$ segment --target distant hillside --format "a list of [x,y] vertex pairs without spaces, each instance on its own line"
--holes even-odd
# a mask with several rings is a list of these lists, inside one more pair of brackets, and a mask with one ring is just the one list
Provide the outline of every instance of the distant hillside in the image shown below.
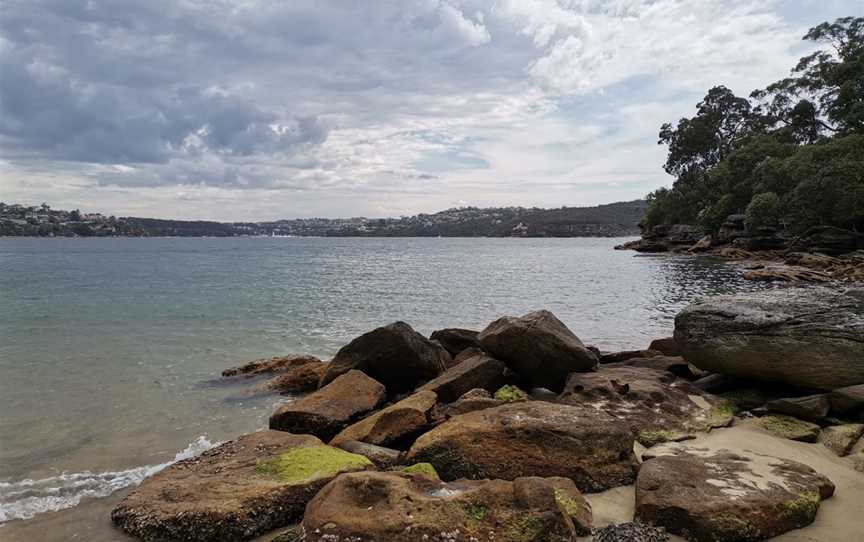
[[468,207],[398,218],[361,218],[330,219],[324,218],[291,219],[268,222],[239,222],[191,221],[128,217],[119,218],[54,210],[47,206],[33,207],[0,204],[0,235],[27,236],[147,236],[215,237],[283,235],[310,236],[420,237],[425,236],[460,237],[605,237],[635,235],[639,233],[638,223],[647,208],[647,201],[638,200],[591,207],[564,207],[556,209],[525,208],[521,207],[489,208]]

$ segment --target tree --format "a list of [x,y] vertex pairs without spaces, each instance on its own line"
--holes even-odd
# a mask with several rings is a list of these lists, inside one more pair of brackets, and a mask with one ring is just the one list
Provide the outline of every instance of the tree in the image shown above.
[[780,220],[780,204],[779,197],[774,192],[766,192],[755,195],[747,207],[745,214],[745,224],[748,230],[755,231],[760,227],[771,226],[776,226]]

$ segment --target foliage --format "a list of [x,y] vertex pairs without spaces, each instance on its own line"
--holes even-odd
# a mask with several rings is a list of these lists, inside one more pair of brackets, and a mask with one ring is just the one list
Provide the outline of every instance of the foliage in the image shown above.
[[697,106],[696,116],[661,126],[659,143],[669,145],[665,170],[676,177],[672,187],[658,189],[648,196],[649,207],[640,225],[645,229],[660,224],[686,223],[700,226],[709,232],[715,232],[730,214],[747,214],[747,228],[778,225],[797,233],[817,224],[854,229],[864,228],[864,18],[847,17],[811,28],[803,39],[826,46],[800,60],[788,77],[750,95],[750,100],[736,96],[724,86],[713,87]]

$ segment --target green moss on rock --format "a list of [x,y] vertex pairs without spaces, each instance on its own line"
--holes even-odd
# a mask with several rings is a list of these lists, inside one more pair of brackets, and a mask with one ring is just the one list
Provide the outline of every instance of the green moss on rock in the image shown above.
[[816,424],[799,420],[794,417],[779,415],[761,417],[758,424],[768,431],[780,437],[798,441],[811,442],[815,442],[821,428]]
[[667,430],[644,430],[639,432],[636,439],[639,443],[648,448],[661,443],[674,441],[681,437],[682,434]]
[[821,499],[820,495],[814,491],[806,491],[794,499],[783,503],[780,507],[780,513],[785,516],[795,518],[809,522],[817,513]]
[[512,385],[505,385],[497,390],[494,395],[494,399],[506,402],[528,401],[529,397],[524,391],[517,387]]
[[424,462],[404,467],[400,471],[410,474],[415,474],[436,480],[441,480],[436,470],[432,464]]
[[478,521],[483,521],[486,517],[489,511],[486,505],[479,503],[468,503],[464,508],[465,513],[471,520]]
[[372,465],[371,461],[366,457],[329,446],[319,446],[299,447],[290,450],[273,459],[259,462],[255,471],[261,474],[275,477],[282,481],[290,484],[299,483],[319,478],[330,477],[343,472],[362,470]]

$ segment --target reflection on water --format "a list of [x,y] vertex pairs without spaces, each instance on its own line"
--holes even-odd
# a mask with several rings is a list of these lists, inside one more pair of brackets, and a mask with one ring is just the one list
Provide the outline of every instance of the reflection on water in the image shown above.
[[[3,401],[0,422],[0,482],[9,483],[88,472],[116,472],[164,463],[202,435],[214,442],[263,427],[278,398],[243,398],[236,388],[211,384],[223,368],[261,357],[297,352],[328,357],[354,336],[400,318],[425,334],[444,326],[480,328],[498,316],[549,308],[586,342],[604,349],[644,347],[651,339],[670,334],[675,313],[695,297],[755,287],[728,265],[705,258],[639,255],[610,249],[622,239],[232,239],[0,239],[0,397]],[[3,526],[4,536],[14,535],[21,521]]]

